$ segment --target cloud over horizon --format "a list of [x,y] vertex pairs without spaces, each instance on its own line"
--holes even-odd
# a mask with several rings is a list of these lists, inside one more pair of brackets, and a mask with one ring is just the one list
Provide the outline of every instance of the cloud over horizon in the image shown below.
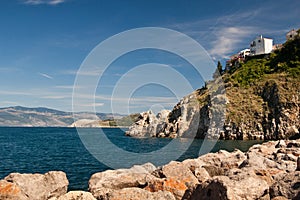
[[24,3],[24,4],[33,5],[47,4],[48,5],[55,5],[60,4],[66,2],[66,0],[25,0]]
[[[223,27],[216,31],[216,38],[212,43],[212,47],[209,51],[210,54],[214,57],[220,58],[225,59],[223,58],[228,58],[230,52],[236,51],[240,50],[238,48],[245,38],[249,37],[249,35],[251,35],[255,36],[256,32],[256,28],[252,27],[242,26],[238,26],[234,27]],[[244,47],[247,48],[247,46]]]
[[47,74],[43,73],[37,73],[41,76],[49,79],[53,79],[53,77]]

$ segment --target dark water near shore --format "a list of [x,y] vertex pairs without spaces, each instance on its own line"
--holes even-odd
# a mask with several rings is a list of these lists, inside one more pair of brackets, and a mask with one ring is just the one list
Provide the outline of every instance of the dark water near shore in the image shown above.
[[[44,173],[49,171],[58,170],[66,172],[70,183],[69,190],[76,190],[81,189],[86,190],[90,176],[94,173],[108,169],[110,168],[101,163],[88,152],[82,143],[75,128],[14,128],[0,127],[0,180],[12,172],[29,173]],[[103,130],[107,137],[118,147],[128,151],[137,152],[150,152],[161,148],[171,142],[171,139],[150,138],[138,139],[124,136],[124,132],[119,129],[112,129],[108,128]],[[236,148],[245,151],[251,146],[256,143],[261,143],[258,141],[218,141],[212,150],[213,153],[221,149],[232,151]],[[189,147],[189,148],[178,160],[197,157],[199,153],[199,148],[204,140],[194,140]],[[104,154],[111,156],[111,160],[115,158],[114,151],[110,151],[106,149]],[[178,145],[186,143],[189,140],[179,139],[175,140]],[[85,129],[86,132],[95,133],[100,129]]]

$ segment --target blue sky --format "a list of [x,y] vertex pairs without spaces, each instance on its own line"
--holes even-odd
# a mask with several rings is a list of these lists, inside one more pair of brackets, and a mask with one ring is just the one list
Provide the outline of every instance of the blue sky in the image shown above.
[[[87,56],[99,43],[112,36],[126,30],[144,27],[160,27],[172,29],[186,34],[201,44],[206,50],[215,62],[219,59],[223,62],[230,55],[249,46],[250,41],[260,34],[274,39],[274,43],[282,43],[285,39],[285,33],[292,28],[300,28],[300,1],[296,0],[248,1],[154,1],[120,1],[82,0],[10,0],[12,1],[0,1],[0,107],[19,105],[31,107],[43,106],[68,111],[72,111],[72,94],[76,73]],[[101,83],[96,92],[96,109],[100,112],[111,112],[111,92],[119,78],[133,66],[149,63],[157,63],[170,65],[183,74],[192,84],[194,89],[202,86],[203,81],[196,76],[194,70],[184,60],[166,52],[147,50],[134,52],[122,57],[113,63],[114,67],[107,71]],[[178,95],[169,89],[155,84],[145,86],[134,91],[133,97],[130,101],[130,112],[138,112],[149,109],[171,108],[178,100],[179,96],[190,93],[186,90]],[[115,107],[114,111],[124,113],[124,105]],[[157,71],[149,72],[149,76],[155,76],[159,71],[159,65]],[[81,110],[89,110],[82,101]],[[86,74],[86,76],[95,76],[95,74]],[[125,101],[121,97],[118,101]]]

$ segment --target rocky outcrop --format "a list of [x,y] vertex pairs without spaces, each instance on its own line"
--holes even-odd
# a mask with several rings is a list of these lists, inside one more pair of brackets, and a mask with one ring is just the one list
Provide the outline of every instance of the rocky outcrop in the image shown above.
[[97,173],[92,176],[89,181],[89,189],[92,194],[96,197],[102,199],[108,199],[108,196],[118,190],[125,188],[134,187],[140,188],[146,186],[148,182],[152,182],[156,177],[150,174],[156,169],[152,164],[148,163],[140,166],[133,166],[132,168],[128,169],[108,170],[104,172]]
[[218,81],[207,88],[200,89],[185,97],[176,105],[174,106],[173,110],[169,112],[163,111],[164,114],[160,113],[156,116],[150,111],[141,113],[139,120],[132,125],[126,133],[126,135],[136,137],[167,137],[174,138],[178,137],[199,138],[217,138],[221,127],[222,127],[225,119],[225,105],[227,101],[226,96],[222,94],[225,92],[224,87]]
[[126,135],[130,136],[139,137],[175,137],[177,136],[171,134],[174,132],[171,133],[167,131],[167,134],[165,131],[167,127],[165,127],[168,123],[168,116],[170,112],[171,111],[165,110],[163,110],[156,115],[151,111],[144,112],[142,113],[138,116],[138,120],[131,126],[130,126],[128,131],[126,131]]
[[40,200],[46,200],[51,198],[55,198],[65,194],[67,192],[67,188],[69,183],[66,176],[65,172],[56,171],[52,171],[45,174],[28,174],[12,173],[8,175],[8,176],[4,178],[5,182],[2,182],[0,189],[0,196],[8,195],[9,199],[14,199],[13,196],[16,195],[21,199]]
[[189,159],[182,162],[177,162],[173,161],[161,167],[155,167],[149,163],[144,165],[138,166],[128,169],[110,170],[94,174],[91,178],[89,184],[89,190],[96,198],[108,200],[117,199],[168,199],[185,200],[212,199],[221,200],[226,199],[230,200],[245,199],[270,199],[274,200],[279,199],[299,199],[300,191],[300,173],[297,169],[297,161],[300,154],[300,140],[272,141],[251,147],[248,152],[244,153],[238,150],[231,152],[222,150],[216,153],[210,153],[195,159]]
[[183,98],[163,120],[160,120],[150,112],[146,112],[142,113],[140,119],[133,125],[129,129],[126,133],[128,136],[139,137],[177,137],[216,138],[228,140],[252,140],[293,139],[300,137],[300,94],[299,81],[284,74],[274,74],[270,75],[265,75],[265,79],[258,81],[251,87],[236,87],[226,82],[225,89],[220,78],[214,81],[208,83],[206,87],[195,91],[191,94]]

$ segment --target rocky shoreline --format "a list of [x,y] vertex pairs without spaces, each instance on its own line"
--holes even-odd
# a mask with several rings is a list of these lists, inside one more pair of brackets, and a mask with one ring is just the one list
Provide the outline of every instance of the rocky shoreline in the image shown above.
[[293,199],[300,199],[300,139],[297,140],[287,140],[271,141],[253,146],[245,153],[238,150],[231,152],[221,150],[216,153],[210,153],[195,159],[188,159],[181,162],[173,161],[161,167],[155,167],[152,163],[147,163],[143,165],[136,165],[129,169],[125,169],[109,170],[97,173],[92,175],[89,181],[89,191],[68,191],[68,180],[65,173],[60,171],[52,171],[45,174],[29,174],[11,173],[2,180],[0,180],[0,200],[93,200],[97,199],[106,200],[142,200],[146,199],[155,200],[174,200],[225,199],[231,200],[242,199],[278,200]]

